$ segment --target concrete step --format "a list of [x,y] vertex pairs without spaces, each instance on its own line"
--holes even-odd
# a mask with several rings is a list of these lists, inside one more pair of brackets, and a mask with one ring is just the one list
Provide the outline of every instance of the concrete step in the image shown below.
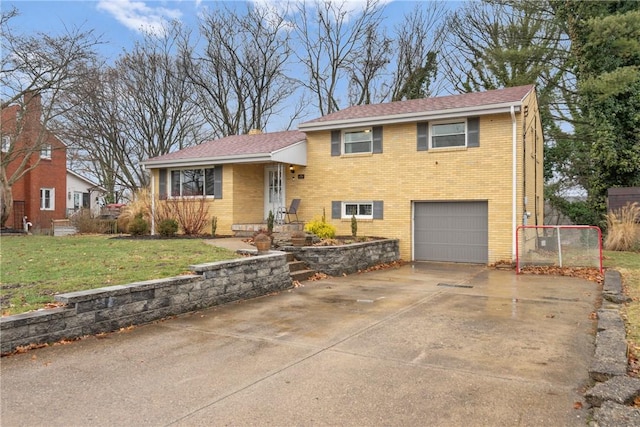
[[300,282],[308,280],[308,279],[316,274],[317,273],[313,270],[300,270],[290,273],[292,280]]
[[294,272],[308,269],[308,266],[302,261],[295,260],[293,261],[288,262],[290,272],[292,273]]

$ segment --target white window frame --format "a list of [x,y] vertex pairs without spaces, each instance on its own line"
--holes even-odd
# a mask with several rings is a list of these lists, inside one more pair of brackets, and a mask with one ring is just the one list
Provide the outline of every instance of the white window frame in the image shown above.
[[[180,198],[187,197],[196,198],[201,197],[210,198],[214,198],[215,193],[214,181],[211,182],[212,194],[206,194],[207,188],[207,184],[206,180],[207,174],[206,170],[211,170],[211,179],[214,180],[214,173],[213,174],[214,167],[204,167],[200,168],[192,167],[187,167],[185,168],[169,169],[167,174],[168,184],[168,194],[170,198]],[[204,179],[203,186],[203,194],[193,195],[183,195],[184,171],[193,171],[196,170],[200,170]],[[180,185],[179,183],[180,194],[174,194],[173,179],[173,172],[180,172]]]
[[[373,130],[371,127],[356,129],[342,130],[342,153],[346,155],[371,154],[373,153]],[[353,142],[347,143],[346,138],[346,134],[353,134],[356,133],[363,133],[369,135],[369,151],[347,152],[347,144],[352,144],[361,143],[364,141]]]
[[[438,150],[443,149],[466,148],[468,143],[468,128],[467,119],[460,120],[459,118],[455,120],[437,121],[429,124],[429,149]],[[462,123],[464,126],[464,145],[457,145],[442,147],[436,147],[433,143],[434,137],[440,136],[453,135],[458,135],[461,133],[452,133],[441,135],[435,135],[434,128],[438,126],[452,124],[457,124]]]
[[[342,202],[341,213],[341,217],[344,219],[351,219],[353,215],[348,213],[347,212],[347,205],[357,205],[357,209],[359,213],[355,215],[355,219],[373,219],[373,213],[374,201],[348,201]],[[361,207],[366,207],[364,206],[368,205],[370,209],[370,214],[360,214],[361,210],[360,211]]]
[[41,147],[40,152],[40,158],[42,159],[46,159],[50,160],[52,157],[52,148],[51,144],[45,144]]
[[11,140],[9,136],[2,136],[2,140],[1,151],[6,153],[10,151],[9,150],[11,146]]
[[[40,210],[47,211],[51,211],[55,210],[55,188],[40,188]],[[47,202],[47,198],[44,194],[48,193],[48,204]]]

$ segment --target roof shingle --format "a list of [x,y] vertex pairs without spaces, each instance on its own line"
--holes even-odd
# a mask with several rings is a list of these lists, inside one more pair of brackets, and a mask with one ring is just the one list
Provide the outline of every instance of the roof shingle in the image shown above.
[[242,156],[258,154],[269,154],[301,141],[304,141],[306,137],[304,133],[299,131],[283,131],[271,133],[236,135],[222,138],[217,140],[213,140],[175,152],[149,159],[147,162],[183,160],[199,158],[212,158],[232,156]]
[[442,111],[452,109],[460,109],[522,101],[529,92],[534,89],[534,85],[527,85],[502,89],[456,95],[375,104],[353,106],[304,123],[301,125],[312,125],[318,123],[390,116],[435,111]]

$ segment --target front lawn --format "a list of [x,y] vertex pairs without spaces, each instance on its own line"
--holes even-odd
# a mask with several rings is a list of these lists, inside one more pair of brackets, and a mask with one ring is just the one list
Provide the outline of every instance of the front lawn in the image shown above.
[[93,235],[87,236],[53,237],[45,236],[0,236],[0,305],[3,315],[16,314],[44,307],[53,302],[56,294],[167,277],[188,273],[188,265],[238,258],[237,254],[231,251],[206,244],[200,239],[127,239]]
[[623,252],[605,251],[604,255],[605,259],[604,263],[605,267],[616,269],[621,273],[623,280],[623,284],[627,294],[633,301],[625,305],[622,312],[626,322],[627,328],[627,337],[632,358],[637,361],[640,356],[640,253],[634,252]]

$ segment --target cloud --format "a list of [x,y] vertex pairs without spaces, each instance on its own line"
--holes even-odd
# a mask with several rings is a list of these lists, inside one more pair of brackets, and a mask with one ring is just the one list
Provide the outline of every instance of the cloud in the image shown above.
[[113,16],[115,19],[128,28],[140,32],[150,32],[156,34],[163,34],[167,21],[178,19],[182,17],[182,12],[176,9],[171,9],[163,7],[150,7],[144,1],[128,0],[100,0],[97,5],[98,9],[106,12]]

